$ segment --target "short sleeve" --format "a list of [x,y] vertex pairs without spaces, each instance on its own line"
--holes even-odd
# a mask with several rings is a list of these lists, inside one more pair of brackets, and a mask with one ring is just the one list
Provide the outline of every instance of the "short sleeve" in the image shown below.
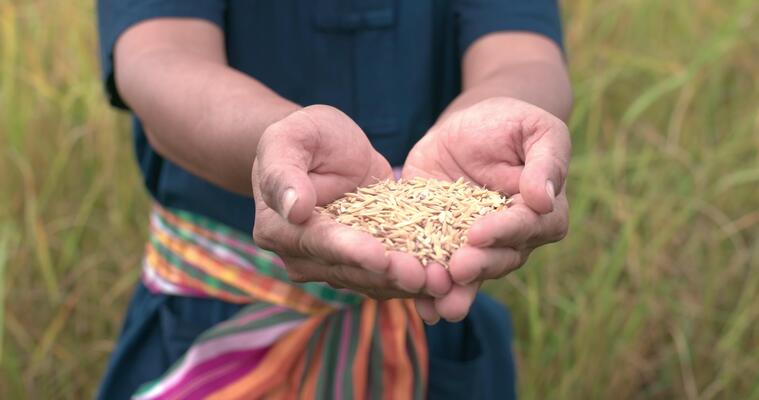
[[459,56],[461,57],[472,43],[482,36],[499,31],[523,31],[536,33],[545,36],[555,42],[563,50],[563,42],[560,11],[556,0],[459,0],[454,3],[454,12],[457,18],[459,37],[458,35]]
[[226,4],[226,0],[98,0],[98,27],[100,42],[100,55],[103,81],[110,102],[113,106],[125,109],[128,108],[119,95],[116,88],[114,75],[113,52],[114,46],[119,37],[129,28],[138,23],[149,19],[163,17],[198,18],[207,20],[218,25],[223,29]]

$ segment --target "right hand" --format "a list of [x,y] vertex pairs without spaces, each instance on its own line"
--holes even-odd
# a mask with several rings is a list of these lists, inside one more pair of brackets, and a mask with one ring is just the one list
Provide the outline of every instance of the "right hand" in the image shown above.
[[368,234],[338,223],[315,212],[314,206],[327,204],[360,187],[373,183],[378,179],[392,178],[391,166],[372,146],[361,128],[341,111],[329,106],[315,105],[297,111],[268,127],[260,139],[252,172],[252,182],[256,209],[253,236],[256,244],[277,254],[283,259],[290,278],[297,282],[322,281],[336,287],[348,288],[379,299],[403,297],[425,297],[420,292],[425,284],[425,270],[413,256],[398,252],[386,252],[381,242]]

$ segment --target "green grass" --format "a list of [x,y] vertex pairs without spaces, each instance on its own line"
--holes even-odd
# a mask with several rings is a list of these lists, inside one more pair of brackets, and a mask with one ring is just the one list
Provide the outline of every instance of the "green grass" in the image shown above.
[[[759,111],[759,6],[752,0],[575,0],[564,2],[568,50],[576,96],[575,113],[571,123],[575,146],[569,189],[572,208],[571,234],[561,243],[536,251],[527,266],[502,281],[489,284],[487,290],[512,306],[522,394],[525,399],[759,399]],[[127,119],[107,109],[98,78],[92,1],[0,0],[0,331],[0,398],[91,398],[120,325],[121,315],[138,274],[145,229],[147,201],[132,159]]]

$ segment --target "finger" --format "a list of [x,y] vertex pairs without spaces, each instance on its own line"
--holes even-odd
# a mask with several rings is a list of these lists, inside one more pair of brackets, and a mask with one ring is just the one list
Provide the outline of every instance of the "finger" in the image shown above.
[[505,210],[483,216],[476,220],[467,232],[467,240],[469,245],[476,247],[504,247],[521,248],[534,233],[538,229],[539,217],[537,213],[523,203],[518,203],[515,196],[514,204]]
[[562,192],[557,199],[555,211],[545,215],[538,215],[530,208],[526,206],[520,196],[515,196],[514,205],[503,211],[484,216],[475,221],[467,233],[468,243],[476,247],[508,247],[517,249],[532,248],[560,240],[567,235],[569,219],[567,197]]
[[291,223],[300,224],[309,218],[317,200],[316,192],[308,174],[314,150],[318,145],[318,130],[310,119],[300,116],[299,112],[295,112],[289,117],[271,125],[263,134],[257,148],[253,177],[253,187],[260,187],[260,195],[268,206],[276,211]]
[[426,279],[425,269],[415,257],[406,253],[393,251],[389,253],[390,261],[390,265],[387,272],[389,279],[399,288],[411,293],[418,293],[424,287]]
[[386,275],[364,270],[350,266],[342,265],[330,265],[317,262],[303,258],[288,258],[285,262],[288,272],[291,278],[298,282],[326,282],[336,286],[350,288],[379,288],[386,289],[392,286],[390,281]]
[[315,215],[303,228],[301,236],[297,242],[300,246],[299,251],[304,251],[327,264],[339,264],[357,266],[375,272],[385,272],[390,264],[390,258],[381,242],[369,234],[337,223],[326,217]]
[[323,282],[336,289],[347,289],[364,294],[372,298],[380,300],[392,298],[410,298],[429,297],[421,294],[409,292],[394,285],[385,274],[379,274],[344,265],[327,265],[300,258],[289,258],[285,261],[290,279],[298,283],[312,282]]
[[425,269],[426,275],[426,292],[435,297],[441,297],[450,291],[452,284],[450,276],[447,270],[442,265],[433,262],[427,265]]
[[435,309],[441,318],[451,322],[458,322],[464,319],[468,313],[473,303],[482,281],[477,281],[466,285],[454,285],[448,294],[441,298],[434,300]]
[[415,307],[417,312],[424,322],[429,325],[433,325],[437,323],[440,319],[440,317],[435,309],[434,301],[431,299],[415,299]]
[[476,280],[495,279],[499,278],[520,267],[526,259],[524,252],[515,250],[510,248],[478,248],[467,246],[461,248],[454,253],[450,261],[450,267],[449,271],[452,279],[456,284],[466,285]]
[[554,201],[558,193],[562,190],[568,170],[571,148],[570,136],[566,125],[557,118],[553,118],[548,121],[537,124],[529,129],[525,138],[525,164],[519,183],[519,190],[529,207],[541,214],[551,213],[554,207]]

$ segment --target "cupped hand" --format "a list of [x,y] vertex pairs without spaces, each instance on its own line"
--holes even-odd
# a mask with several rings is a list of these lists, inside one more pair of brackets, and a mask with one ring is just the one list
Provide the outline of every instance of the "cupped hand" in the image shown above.
[[483,280],[502,277],[522,265],[534,248],[559,240],[565,236],[568,228],[568,204],[565,191],[565,182],[570,158],[571,144],[568,129],[562,121],[546,111],[527,103],[512,98],[492,98],[456,112],[434,126],[412,149],[405,163],[402,175],[405,179],[417,176],[447,180],[462,178],[514,197],[514,205],[506,210],[485,216],[476,221],[467,233],[468,244],[454,253],[449,263],[449,272],[454,284],[447,293],[434,299],[417,299],[417,310],[426,322],[435,322],[441,317],[452,322],[465,318]]
[[273,251],[283,259],[290,278],[297,282],[324,281],[335,287],[344,287],[359,291],[375,298],[423,296],[419,293],[425,282],[425,271],[411,255],[395,252],[386,252],[381,242],[370,235],[340,224],[315,212],[315,206],[324,205],[355,189],[392,176],[391,166],[371,145],[365,134],[347,115],[332,107],[317,105],[301,109],[268,127],[260,139],[252,172],[252,182],[256,209],[253,236],[256,243],[263,248]]

